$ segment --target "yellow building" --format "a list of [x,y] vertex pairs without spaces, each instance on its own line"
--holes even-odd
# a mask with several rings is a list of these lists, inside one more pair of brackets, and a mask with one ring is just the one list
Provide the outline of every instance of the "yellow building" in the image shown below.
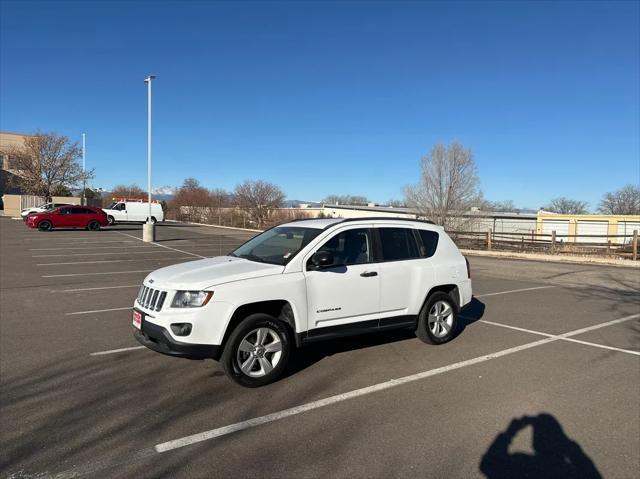
[[640,235],[640,215],[614,215],[592,214],[575,215],[571,214],[559,214],[543,211],[539,211],[537,215],[537,233],[543,235],[551,235],[555,230],[557,241],[576,243],[605,243],[609,241],[620,244],[630,242],[636,230]]
[[20,148],[24,145],[24,139],[32,135],[7,132],[0,132],[0,170],[15,174],[19,173],[15,168],[13,161],[9,153],[11,149]]

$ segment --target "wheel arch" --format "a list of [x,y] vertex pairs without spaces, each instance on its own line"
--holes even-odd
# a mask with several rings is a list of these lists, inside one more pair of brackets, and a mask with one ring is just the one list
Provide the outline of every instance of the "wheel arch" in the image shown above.
[[249,303],[237,307],[233,313],[225,329],[224,335],[221,344],[221,348],[224,348],[229,337],[233,331],[241,321],[251,314],[260,313],[267,314],[284,322],[290,329],[291,334],[295,341],[298,348],[300,345],[298,336],[296,333],[296,326],[294,309],[289,301],[284,299],[279,299],[275,300],[268,300]]
[[456,307],[459,312],[460,308],[460,292],[458,286],[455,284],[443,284],[432,287],[427,293],[422,303],[420,311],[422,311],[426,304],[429,300],[432,295],[436,292],[442,292],[450,296]]

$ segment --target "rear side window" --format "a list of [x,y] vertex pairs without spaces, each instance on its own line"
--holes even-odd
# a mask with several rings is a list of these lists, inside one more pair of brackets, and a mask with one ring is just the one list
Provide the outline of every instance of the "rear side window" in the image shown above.
[[403,228],[378,228],[382,245],[383,261],[390,261],[412,259],[419,257],[417,245],[411,229]]
[[72,211],[73,214],[89,214],[90,212],[90,211],[84,208],[73,208]]
[[422,242],[421,253],[423,257],[430,257],[434,255],[437,248],[439,238],[439,234],[435,231],[423,230],[417,230],[420,236]]

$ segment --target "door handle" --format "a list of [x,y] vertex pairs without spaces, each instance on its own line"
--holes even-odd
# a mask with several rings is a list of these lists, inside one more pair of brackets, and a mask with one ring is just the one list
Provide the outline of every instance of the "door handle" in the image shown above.
[[366,271],[360,274],[361,277],[373,277],[378,275],[379,274],[375,271],[368,272]]

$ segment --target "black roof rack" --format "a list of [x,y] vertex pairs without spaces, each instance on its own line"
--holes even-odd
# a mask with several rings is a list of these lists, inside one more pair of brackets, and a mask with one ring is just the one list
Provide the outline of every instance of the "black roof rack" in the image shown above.
[[375,217],[369,217],[347,218],[341,219],[335,223],[328,225],[325,229],[341,223],[357,221],[377,221],[381,220],[400,221],[417,222],[435,225],[434,221],[427,220],[407,218],[397,217],[387,217],[377,216]]
[[331,223],[327,225],[324,229],[326,229],[335,225],[347,222],[362,221],[376,221],[380,220],[399,221],[417,222],[435,225],[433,221],[428,220],[408,218],[396,217],[388,216],[390,217],[376,216],[372,217],[343,218],[300,218],[289,220],[281,224],[287,224],[295,222],[304,221],[310,221],[324,219],[333,219],[337,221]]

